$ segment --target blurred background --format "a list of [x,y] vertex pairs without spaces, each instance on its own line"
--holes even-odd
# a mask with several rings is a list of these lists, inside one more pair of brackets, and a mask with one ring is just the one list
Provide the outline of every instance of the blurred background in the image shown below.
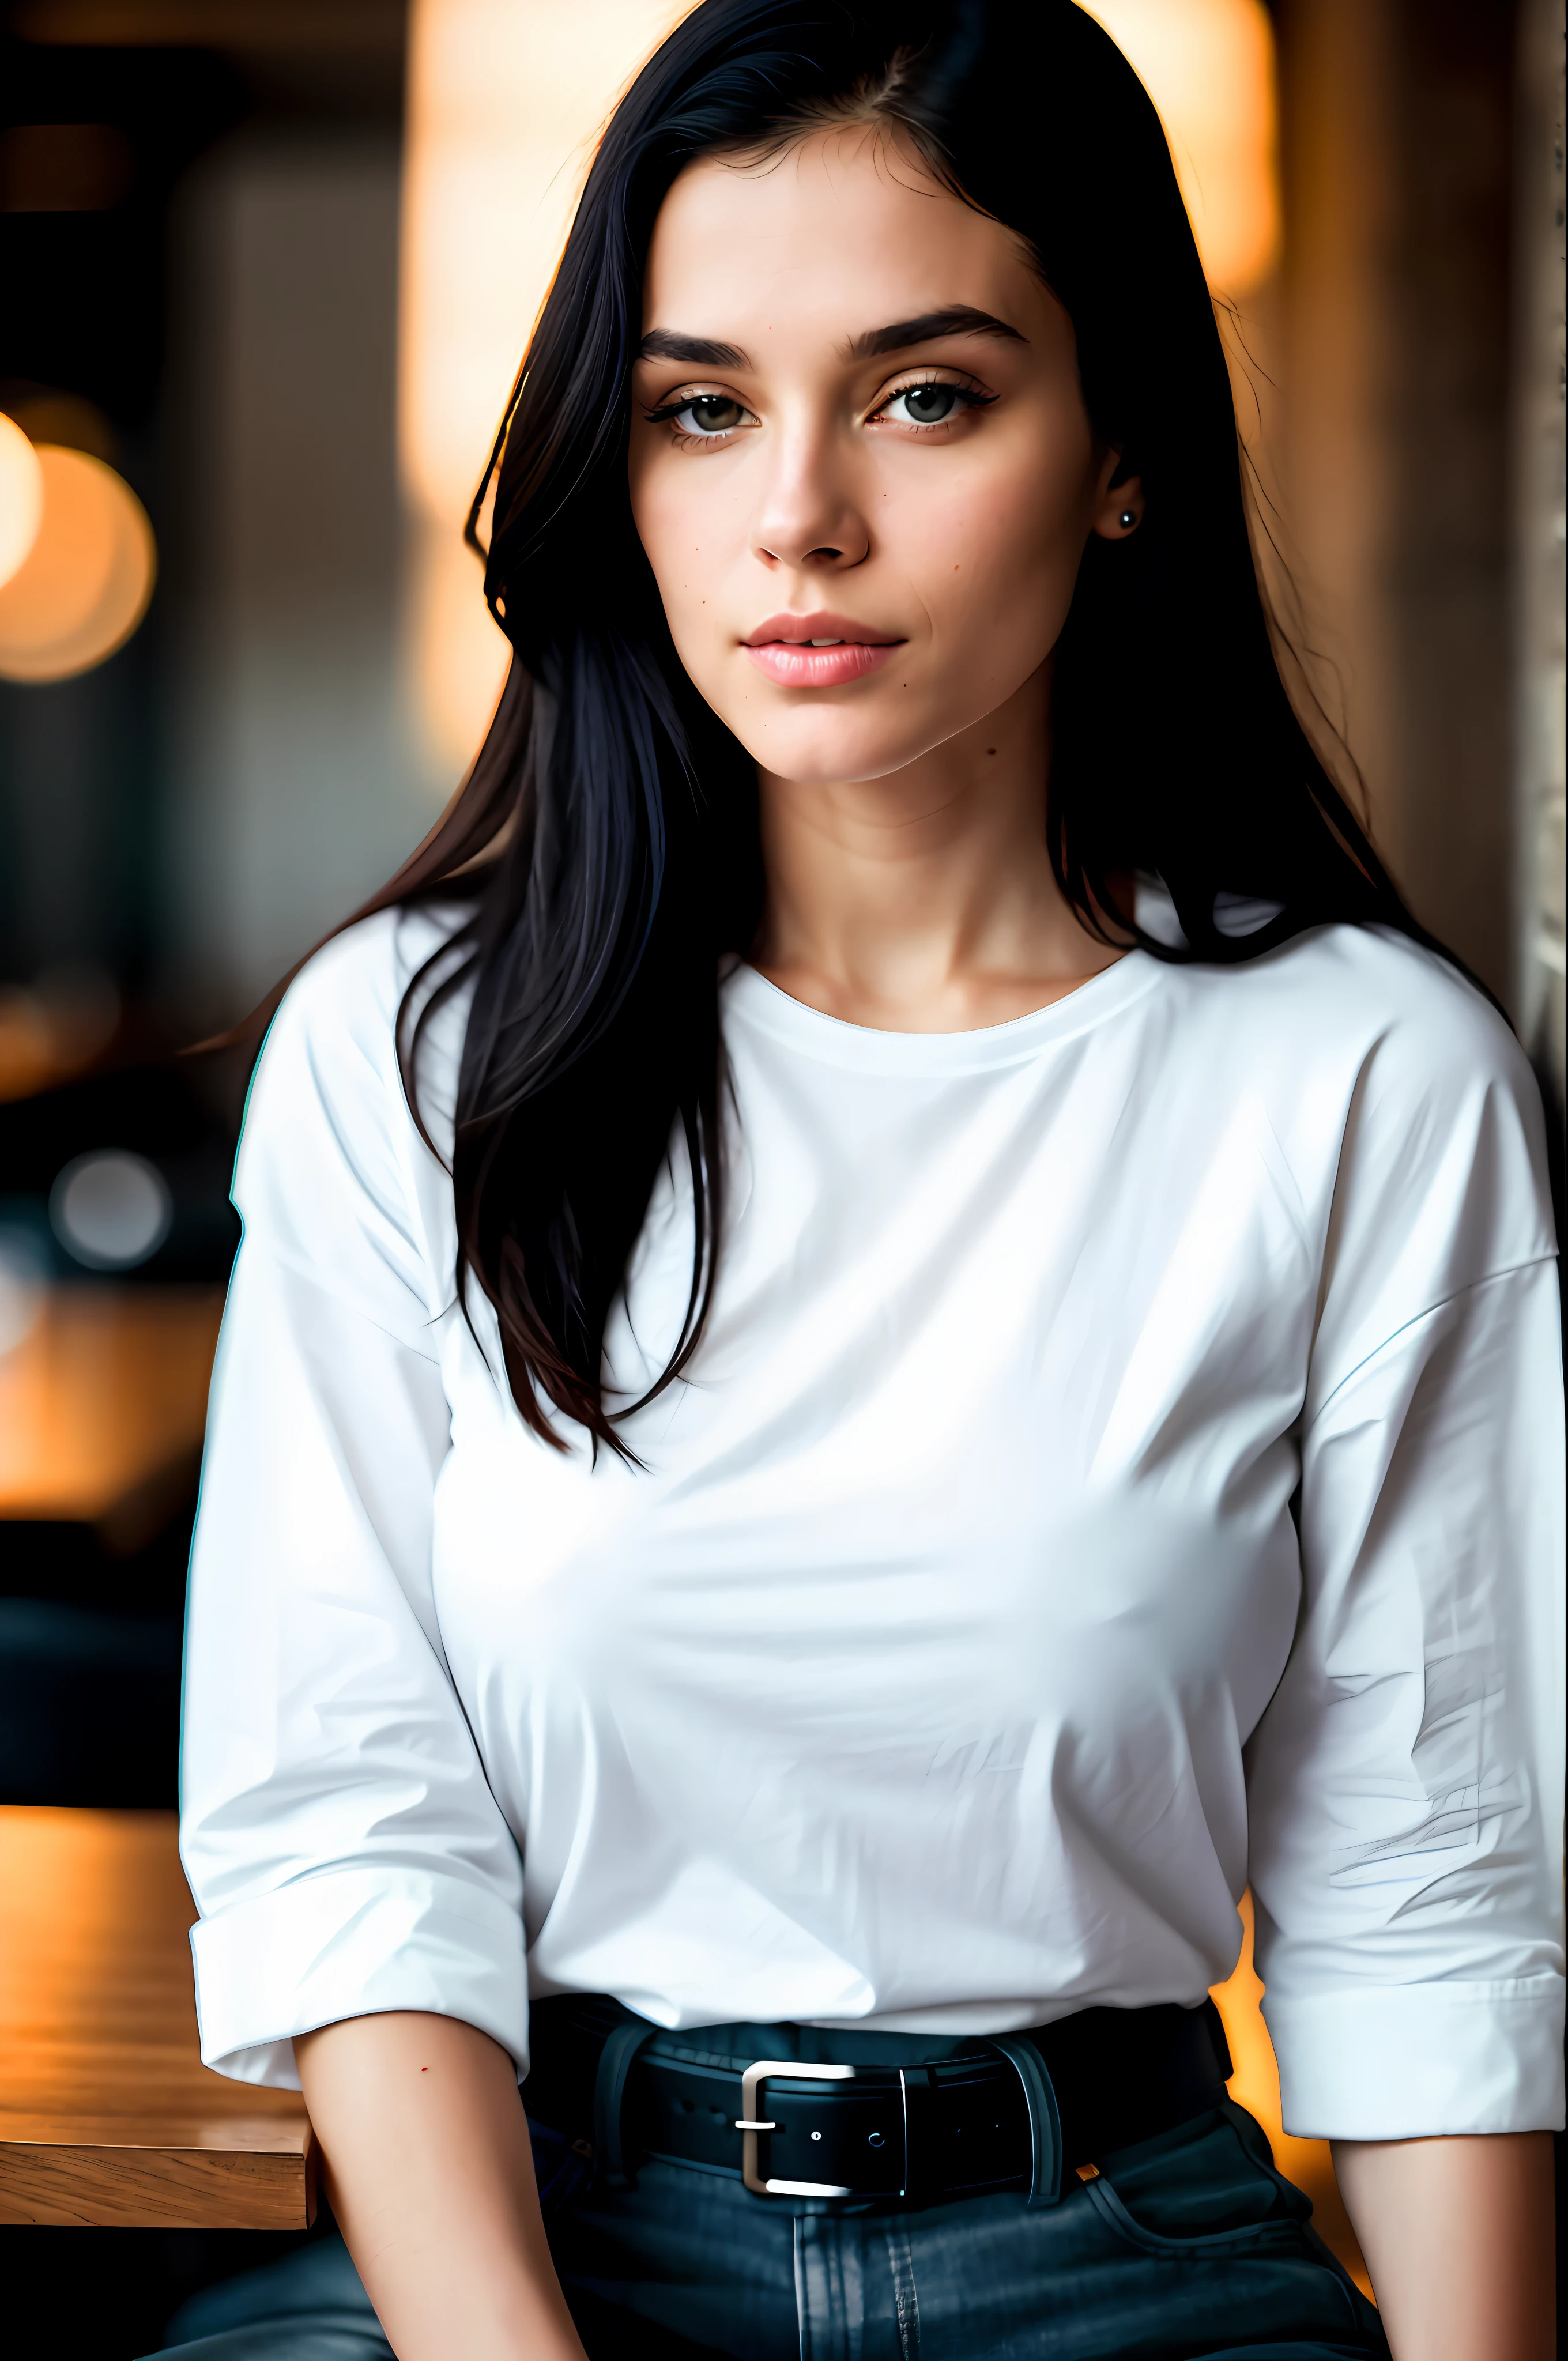
[[[246,1074],[236,1058],[179,1053],[236,1017],[417,843],[462,775],[499,690],[504,653],[459,530],[601,122],[619,89],[683,8],[651,0],[9,0],[0,22],[0,1802],[165,1806],[174,1802],[181,1615],[207,1375],[236,1225],[225,1194]],[[1109,0],[1096,8],[1160,104],[1224,325],[1280,603],[1315,694],[1356,758],[1374,835],[1416,911],[1503,1000],[1538,1068],[1558,1151],[1564,1094],[1563,0]],[[124,2232],[95,2352],[137,2352]],[[211,2276],[212,2252],[180,2265],[165,2241],[152,2312],[180,2271]]]

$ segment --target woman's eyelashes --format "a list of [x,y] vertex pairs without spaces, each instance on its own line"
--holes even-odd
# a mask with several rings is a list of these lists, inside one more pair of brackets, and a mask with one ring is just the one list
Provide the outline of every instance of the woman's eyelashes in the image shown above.
[[756,416],[732,397],[718,393],[679,394],[664,404],[644,414],[649,424],[670,423],[673,440],[688,444],[726,440],[742,427],[758,424]]
[[927,377],[899,386],[883,399],[868,418],[868,424],[884,423],[908,430],[928,433],[951,424],[969,412],[988,406],[997,398],[974,383],[944,378]]
[[[997,397],[971,381],[927,375],[883,395],[864,420],[868,426],[893,427],[907,433],[931,434],[953,424],[966,413],[991,405]],[[690,446],[726,443],[740,432],[761,424],[758,416],[733,396],[725,393],[681,391],[658,407],[643,412],[648,424],[668,424],[674,442]]]

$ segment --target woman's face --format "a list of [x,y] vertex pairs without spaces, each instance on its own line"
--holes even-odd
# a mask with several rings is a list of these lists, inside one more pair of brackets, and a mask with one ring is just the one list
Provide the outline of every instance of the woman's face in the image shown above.
[[1136,483],[1110,489],[1118,455],[1097,445],[1082,403],[1071,321],[1025,260],[1014,235],[936,186],[905,150],[861,128],[816,136],[765,167],[705,159],[677,179],[658,214],[647,268],[643,345],[635,368],[630,466],[631,505],[681,661],[701,694],[766,772],[805,784],[884,777],[985,719],[1038,672],[1060,634],[1088,534],[1121,535],[1123,511],[1142,511]]

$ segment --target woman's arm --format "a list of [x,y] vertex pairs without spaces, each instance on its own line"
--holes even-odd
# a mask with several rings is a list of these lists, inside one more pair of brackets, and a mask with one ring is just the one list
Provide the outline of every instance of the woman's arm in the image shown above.
[[1367,2265],[1395,2361],[1552,2361],[1555,2353],[1553,2157],[1549,2132],[1479,2136],[1453,2136],[1387,2142],[1335,2142],[1332,2150],[1338,2181]]
[[409,2011],[348,2019],[296,2039],[294,2047],[305,2098],[324,2159],[326,2186],[334,2214],[389,2342],[402,2361],[585,2361],[552,2261],[541,2213],[525,2119],[511,2058],[488,2036],[455,2019]]

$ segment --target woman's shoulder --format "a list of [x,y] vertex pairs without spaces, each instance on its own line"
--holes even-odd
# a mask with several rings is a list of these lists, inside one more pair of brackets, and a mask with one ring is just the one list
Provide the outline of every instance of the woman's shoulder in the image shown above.
[[1533,1102],[1539,1094],[1527,1060],[1506,1019],[1479,989],[1445,957],[1390,928],[1337,924],[1313,928],[1259,958],[1234,966],[1181,969],[1187,991],[1275,1064],[1286,1060],[1299,1077],[1331,1068],[1353,1078],[1376,1071],[1387,1089],[1403,1082],[1422,1093],[1497,1086]]
[[1319,1170],[1332,1186],[1335,1268],[1382,1274],[1376,1287],[1363,1273],[1356,1289],[1381,1300],[1383,1279],[1399,1278],[1398,1301],[1436,1300],[1495,1273],[1549,1257],[1554,1246],[1541,1091],[1506,1017],[1448,960],[1395,930],[1342,926],[1319,928],[1258,961],[1244,1002],[1255,996],[1274,1043],[1270,1057],[1256,1063],[1277,1137],[1291,1142],[1293,1169]]
[[320,1044],[352,1041],[367,1050],[391,1041],[402,1000],[413,980],[455,940],[468,913],[461,905],[444,902],[395,907],[378,912],[342,929],[312,953],[290,982],[267,1038],[295,1033]]
[[[467,913],[459,904],[440,903],[381,911],[345,928],[313,953],[291,982],[267,1033],[248,1098],[244,1126],[247,1144],[258,1133],[311,1129],[324,1122],[345,1144],[370,1132],[384,1137],[415,1128],[405,1086],[402,1052],[411,1038],[404,1008],[409,1016],[464,956],[457,939]],[[436,1003],[420,1036],[416,1082],[421,1117],[438,1141],[450,1126],[466,1014],[467,993],[460,987]]]
[[1248,961],[1177,969],[1171,985],[1185,1012],[1185,1060],[1202,1099],[1245,1097],[1261,1110],[1308,1202],[1332,1198],[1340,1231],[1364,1224],[1385,1255],[1400,1233],[1464,1229],[1482,1268],[1525,1262],[1553,1251],[1545,1129],[1538,1082],[1505,1016],[1448,959],[1391,928],[1340,924],[1318,928]]

